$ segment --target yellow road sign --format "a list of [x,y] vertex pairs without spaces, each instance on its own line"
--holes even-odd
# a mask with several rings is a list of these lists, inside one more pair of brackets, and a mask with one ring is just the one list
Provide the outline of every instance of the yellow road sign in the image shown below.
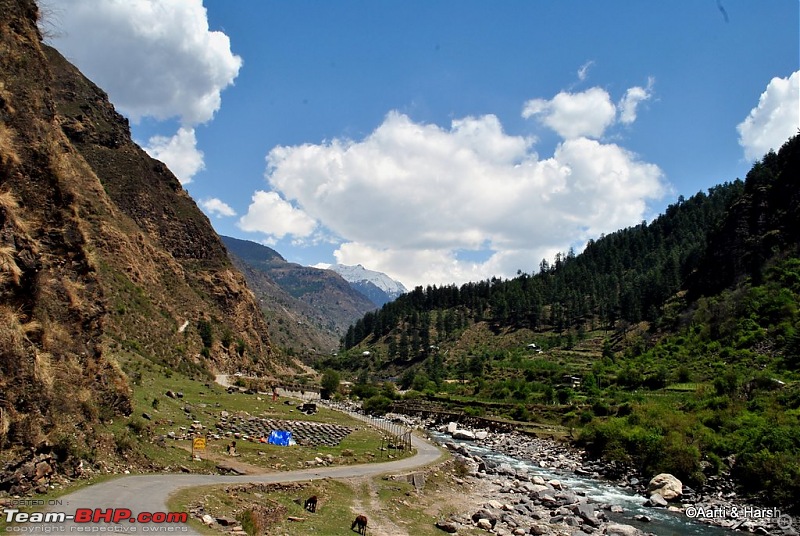
[[195,437],[193,440],[193,449],[196,450],[204,450],[206,447],[206,439],[203,437]]

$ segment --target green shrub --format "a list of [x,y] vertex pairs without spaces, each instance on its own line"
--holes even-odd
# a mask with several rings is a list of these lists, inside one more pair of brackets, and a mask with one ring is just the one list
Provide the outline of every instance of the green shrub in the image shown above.
[[249,535],[255,535],[264,534],[264,527],[259,526],[258,518],[252,510],[246,510],[238,515],[237,518],[241,525],[243,530]]
[[771,453],[766,448],[754,453],[747,453],[740,456],[734,466],[733,475],[741,485],[754,490],[761,490],[764,499],[770,503],[788,506],[796,511],[798,510],[797,497],[800,497],[800,457],[796,452],[792,454],[783,452],[777,453]]
[[362,402],[362,409],[367,413],[373,415],[382,415],[388,412],[392,404],[392,400],[382,395],[375,395]]
[[136,439],[127,428],[114,434],[115,445],[116,451],[120,454],[125,454],[133,450],[136,443]]
[[127,425],[132,432],[137,435],[141,435],[147,429],[146,423],[142,419],[138,418],[131,418]]

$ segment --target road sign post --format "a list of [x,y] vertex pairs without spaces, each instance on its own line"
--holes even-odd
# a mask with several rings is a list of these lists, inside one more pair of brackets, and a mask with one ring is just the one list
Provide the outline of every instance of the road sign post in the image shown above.
[[195,452],[206,449],[206,438],[201,436],[193,437],[192,444],[192,459],[194,460],[196,455]]

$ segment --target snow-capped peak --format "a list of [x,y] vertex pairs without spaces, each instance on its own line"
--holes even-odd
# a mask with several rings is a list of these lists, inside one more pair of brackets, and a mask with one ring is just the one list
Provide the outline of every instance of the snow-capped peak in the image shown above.
[[389,295],[394,298],[408,291],[402,284],[383,273],[366,269],[360,264],[353,266],[335,264],[328,267],[328,269],[335,271],[347,281],[351,283],[360,283],[364,282],[371,283]]

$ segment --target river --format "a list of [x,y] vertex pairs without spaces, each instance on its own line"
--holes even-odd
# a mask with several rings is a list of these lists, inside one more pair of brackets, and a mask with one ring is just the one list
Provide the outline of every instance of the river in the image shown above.
[[[518,459],[492,450],[483,446],[479,442],[454,440],[447,434],[441,432],[429,431],[430,436],[439,443],[451,442],[465,447],[469,452],[498,465],[504,463],[522,472],[540,476],[546,480],[557,479],[567,486],[570,491],[580,495],[585,495],[592,503],[617,505],[625,509],[623,514],[605,513],[612,521],[635,526],[643,531],[660,536],[683,536],[687,535],[708,536],[719,536],[743,533],[713,526],[692,520],[682,513],[671,512],[665,509],[642,506],[647,498],[632,493],[607,481],[580,476],[570,471],[539,467],[530,460]],[[651,522],[639,522],[631,518],[638,513],[650,517]]]

